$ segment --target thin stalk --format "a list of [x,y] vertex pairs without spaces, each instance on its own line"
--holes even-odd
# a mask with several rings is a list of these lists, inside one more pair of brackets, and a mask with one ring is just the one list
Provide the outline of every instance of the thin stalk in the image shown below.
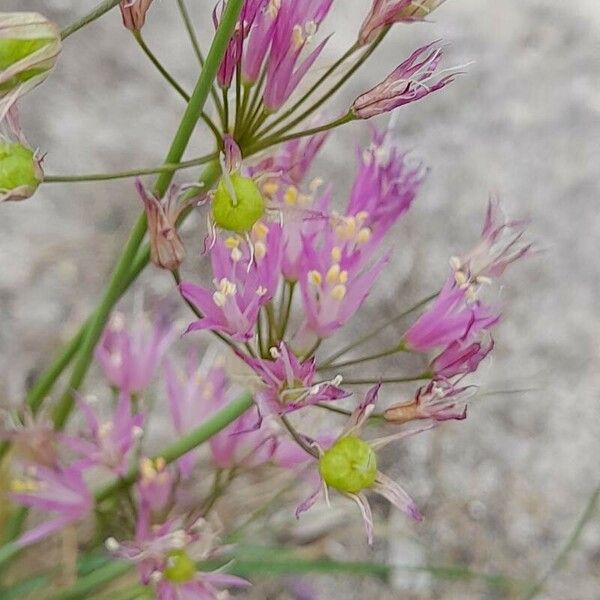
[[[205,63],[205,59],[202,51],[191,19],[184,0],[177,0],[178,6],[186,29],[195,54],[197,58],[201,68],[203,68]],[[223,108],[213,83],[211,87],[211,96],[221,120],[223,117]]]
[[336,369],[366,362],[389,356],[401,352],[406,352],[405,348],[401,345],[397,345],[393,347],[372,355],[370,355],[353,359],[339,363],[318,366],[318,370],[323,370]]
[[357,119],[353,112],[348,112],[340,118],[317,127],[282,136],[280,134],[286,130],[282,130],[276,134],[263,140],[259,140],[256,144],[252,145],[246,150],[246,154],[253,154],[265,149],[276,144],[280,144],[294,139],[311,136],[318,133],[332,129]]
[[381,377],[377,378],[351,379],[343,378],[343,385],[349,385],[378,384],[378,383],[385,384],[392,384],[413,382],[430,379],[434,375],[430,372],[426,371],[417,375],[411,376],[392,378],[385,378]]
[[531,600],[541,593],[547,581],[552,575],[556,574],[565,563],[568,556],[575,547],[584,529],[595,513],[600,497],[600,485],[598,485],[587,502],[585,508],[568,539],[563,547],[539,580],[530,587],[523,595],[520,600]]
[[[183,99],[187,103],[190,101],[190,96],[166,69],[155,55],[146,44],[140,32],[137,31],[133,33],[134,38],[144,53],[163,77],[175,90]],[[217,127],[207,114],[203,112],[200,117],[210,129],[213,134],[219,146],[221,142],[221,136]]]
[[272,302],[268,302],[264,307],[267,319],[268,327],[268,338],[270,346],[275,346],[277,342],[277,328],[274,310]]
[[[253,404],[252,394],[246,393],[230,403],[207,420],[198,427],[176,441],[154,457],[164,459],[167,464],[174,462],[188,452],[205,442],[250,409]],[[96,492],[95,497],[97,503],[104,501],[116,491],[132,485],[136,481],[140,471],[137,466],[131,469],[123,477],[108,484]]]
[[229,105],[228,88],[222,88],[222,100],[224,113],[223,122],[223,128],[225,133],[229,131]]
[[49,175],[44,177],[43,183],[63,183],[82,182],[80,183],[121,179],[146,175],[166,173],[173,173],[179,170],[203,165],[213,160],[218,157],[218,153],[212,153],[198,158],[171,164],[167,163],[155,167],[110,173],[85,174],[81,175]]
[[[271,136],[277,137],[295,127],[315,112],[339,90],[353,75],[371,55],[383,40],[390,28],[388,25],[379,36],[369,47],[349,70],[341,77],[339,81],[335,84],[314,104],[290,122],[286,124],[278,131]],[[265,134],[267,131],[259,132],[259,137]]]
[[313,356],[320,346],[322,342],[322,338],[318,338],[306,353],[302,356],[301,361],[302,362]]
[[[288,326],[291,313],[291,309],[292,305],[296,282],[292,281],[290,282],[286,282],[284,292],[287,290],[287,298],[285,302],[285,306],[280,310],[280,316],[279,339],[283,341]],[[285,292],[282,298],[282,300],[285,296]]]
[[299,432],[298,433],[289,420],[285,415],[281,415],[280,418],[282,422],[296,443],[306,452],[315,458],[319,457],[318,451],[314,448],[310,446]]
[[[102,299],[92,318],[90,325],[86,332],[82,347],[75,363],[68,389],[61,398],[55,409],[54,416],[55,425],[60,428],[64,425],[73,405],[73,393],[79,388],[87,373],[95,348],[112,308],[120,296],[122,281],[127,277],[130,266],[137,253],[147,229],[146,215],[142,213],[132,230],[130,236],[114,270]],[[185,111],[164,163],[171,164],[178,163],[181,159],[199,119],[221,61],[243,5],[243,0],[230,0],[226,6],[198,81]],[[173,172],[160,173],[154,187],[154,193],[161,198],[165,194],[173,178]]]
[[320,86],[351,56],[360,48],[356,42],[336,61],[329,67],[326,71],[307,91],[304,95],[287,110],[270,123],[269,127],[273,128],[297,111]]
[[83,17],[64,28],[61,32],[61,37],[63,40],[83,27],[99,18],[119,4],[120,0],[104,0],[94,9]]
[[[342,416],[348,417],[352,415],[353,411],[341,408],[332,404],[324,403],[318,403],[314,405],[319,408],[324,409]],[[384,415],[375,413],[369,415],[368,420],[380,420],[384,419]]]
[[326,368],[336,360],[356,348],[362,345],[386,329],[392,324],[422,307],[435,298],[438,294],[438,292],[430,295],[403,312],[389,319],[380,326],[362,337],[337,351],[325,359],[320,368]]

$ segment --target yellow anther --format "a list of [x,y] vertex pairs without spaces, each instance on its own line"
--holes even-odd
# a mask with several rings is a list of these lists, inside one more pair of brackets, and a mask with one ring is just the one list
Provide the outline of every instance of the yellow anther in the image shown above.
[[240,243],[240,239],[236,237],[227,237],[224,242],[225,246],[229,249],[233,249],[239,247]]
[[331,257],[332,261],[336,262],[340,262],[342,254],[341,249],[339,246],[334,246],[331,251]]
[[157,471],[153,462],[151,459],[145,457],[140,460],[140,472],[143,479],[147,480],[151,480],[155,478],[157,474]]
[[368,227],[365,227],[361,228],[357,236],[357,243],[359,244],[363,244],[369,241],[371,236],[371,231]]
[[260,260],[261,259],[267,254],[267,248],[264,242],[260,241],[259,241],[254,244],[254,253],[256,258]]
[[166,462],[164,458],[162,457],[158,457],[154,460],[154,464],[155,466],[157,471],[163,471],[166,467]]
[[340,272],[339,277],[339,282],[343,284],[347,283],[348,279],[348,271],[344,270]]
[[338,263],[334,263],[329,269],[326,275],[326,281],[331,285],[337,284],[339,282],[340,270],[340,266]]
[[295,25],[293,29],[292,41],[294,49],[298,50],[304,45],[305,39],[303,28],[299,25]]
[[39,483],[31,479],[15,479],[10,482],[10,488],[12,492],[19,493],[34,493],[40,491],[41,487]]
[[462,271],[456,271],[454,275],[455,281],[456,282],[458,286],[462,287],[466,284],[468,280],[466,274]]
[[311,270],[308,274],[308,278],[311,283],[316,286],[320,286],[322,282],[322,277],[321,273],[315,270]]
[[341,301],[345,297],[346,293],[346,286],[341,284],[339,284],[334,287],[331,291],[331,296],[334,300]]
[[253,233],[256,238],[260,240],[265,240],[269,231],[269,229],[264,223],[259,221],[253,227]]
[[295,186],[289,186],[284,195],[284,199],[285,203],[292,206],[297,204],[299,195],[298,190]]
[[275,181],[269,181],[265,183],[264,183],[262,187],[262,190],[265,195],[273,197],[277,192],[279,188],[279,184]]

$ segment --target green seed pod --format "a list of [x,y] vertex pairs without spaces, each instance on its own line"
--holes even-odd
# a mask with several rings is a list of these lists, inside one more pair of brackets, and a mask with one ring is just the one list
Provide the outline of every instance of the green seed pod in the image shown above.
[[11,13],[0,13],[0,113],[17,98],[42,82],[54,66],[61,49],[61,38],[59,28],[40,14],[31,12],[13,12]]
[[169,552],[168,557],[167,565],[164,571],[164,575],[166,579],[174,583],[185,583],[192,580],[198,570],[195,563],[184,550],[173,550]]
[[212,213],[215,224],[220,228],[238,233],[248,233],[254,225],[265,213],[265,201],[253,179],[233,173],[221,178],[216,189],[212,203]]
[[43,178],[43,173],[33,151],[29,148],[17,142],[8,141],[0,138],[0,201],[15,200],[20,200],[30,197],[36,190]]
[[321,457],[319,461],[320,474],[327,485],[343,492],[356,493],[372,486],[376,479],[377,465],[375,452],[366,442],[355,436],[346,436],[335,442]]

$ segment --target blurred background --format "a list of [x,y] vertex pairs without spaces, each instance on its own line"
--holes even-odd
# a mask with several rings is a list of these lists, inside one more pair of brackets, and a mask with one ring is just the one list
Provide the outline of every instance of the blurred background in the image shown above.
[[[500,194],[508,214],[532,218],[531,234],[543,252],[510,270],[500,296],[505,308],[493,358],[475,377],[481,392],[466,420],[399,444],[384,456],[385,472],[401,481],[425,512],[426,522],[415,526],[383,504],[375,506],[380,525],[374,550],[366,548],[361,524],[350,505],[310,513],[287,533],[301,542],[319,538],[331,557],[389,561],[397,566],[391,587],[358,578],[305,580],[324,598],[474,599],[511,597],[509,591],[477,579],[450,579],[405,568],[414,565],[461,565],[473,570],[531,582],[544,573],[559,552],[600,481],[600,314],[600,261],[597,257],[600,231],[598,168],[600,161],[600,7],[597,0],[575,2],[450,0],[432,15],[432,23],[396,27],[377,54],[331,105],[332,116],[342,112],[357,94],[369,88],[420,45],[441,38],[448,42],[447,64],[471,64],[453,86],[400,110],[395,129],[404,146],[432,168],[423,192],[394,238],[394,259],[369,302],[347,333],[327,345],[326,353],[436,289],[446,275],[448,257],[469,247],[478,236],[489,192]],[[30,201],[0,207],[0,406],[18,405],[30,380],[93,307],[107,274],[140,207],[131,182],[43,186]],[[122,26],[116,10],[67,40],[55,74],[22,103],[22,125],[31,144],[48,153],[44,163],[47,174],[73,174],[159,165],[183,110],[182,101],[161,79]],[[556,600],[597,600],[600,587],[600,522],[597,514],[589,523],[561,570],[551,575],[539,597]],[[191,89],[198,70],[173,0],[156,0],[144,30],[145,40],[179,81]],[[368,127],[356,122],[333,135],[313,170],[335,184],[338,198],[345,198],[354,169],[354,146],[369,139]],[[365,0],[340,0],[321,30],[334,33],[319,63],[327,65],[351,44],[370,3]],[[64,26],[93,7],[96,0],[0,0],[1,10],[38,10]],[[172,290],[167,274],[147,272],[133,294],[155,297]],[[206,48],[210,40],[212,2],[188,2]],[[250,593],[255,598],[309,598],[283,590],[279,582],[269,582]],[[189,226],[189,273],[199,272],[201,236]],[[387,388],[382,399],[389,403],[405,399],[411,388]],[[360,367],[374,377],[395,367],[392,361]],[[200,129],[188,155],[197,156],[210,140]],[[401,330],[390,328],[381,338],[389,342]],[[186,171],[177,180],[191,181],[195,171]]]

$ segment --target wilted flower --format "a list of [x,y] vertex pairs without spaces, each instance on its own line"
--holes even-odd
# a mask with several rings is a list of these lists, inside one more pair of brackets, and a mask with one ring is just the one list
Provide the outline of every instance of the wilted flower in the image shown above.
[[141,30],[145,23],[146,14],[153,0],[121,0],[119,5],[122,15],[124,26],[131,31],[135,32]]
[[41,165],[41,158],[29,146],[20,128],[16,107],[12,106],[0,121],[0,202],[7,201],[17,201],[25,199],[33,195],[43,180],[44,175]]
[[46,514],[51,513],[52,517],[48,518],[42,523],[24,534],[17,540],[17,544],[23,546],[36,542],[69,525],[82,520],[92,511],[94,504],[93,496],[84,482],[81,469],[77,467],[49,468],[37,465],[30,465],[25,468],[23,477],[13,481],[11,485],[12,491],[11,498],[19,504],[42,511]]
[[481,361],[486,358],[493,348],[494,343],[490,336],[484,334],[483,339],[471,342],[460,340],[454,341],[445,348],[444,351],[434,358],[430,365],[430,371],[436,379],[442,378],[447,379],[452,378],[456,376],[469,374],[476,371]]
[[401,22],[410,22],[421,20],[443,3],[445,0],[374,0],[371,9],[363,23],[360,30],[358,40],[359,45],[362,46],[375,40],[384,29],[394,23]]
[[173,327],[162,319],[158,319],[151,323],[147,321],[140,315],[135,321],[130,329],[126,329],[125,320],[122,314],[115,313],[105,330],[100,343],[96,349],[95,356],[102,367],[105,375],[112,385],[129,394],[136,394],[144,390],[149,384],[168,347],[174,339],[175,333]]
[[151,260],[156,266],[173,271],[179,268],[185,256],[185,249],[177,232],[176,223],[179,216],[188,204],[184,202],[177,204],[177,188],[171,187],[162,200],[147,192],[139,178],[136,182],[136,189],[144,204],[147,217],[151,254]]
[[153,525],[146,510],[139,510],[134,541],[120,543],[112,537],[105,541],[107,549],[119,558],[133,562],[137,565],[140,580],[143,585],[154,585],[158,600],[182,600],[186,599],[215,600],[225,597],[220,589],[224,587],[247,587],[250,583],[238,577],[219,572],[200,572],[197,568],[197,562],[211,558],[219,553],[220,549],[216,544],[216,539],[205,520],[201,519],[191,526],[183,526],[180,520],[170,519],[159,525]]
[[61,37],[59,27],[36,12],[7,12],[0,14],[0,121],[17,99],[41,83],[48,75],[53,68],[61,49]]
[[331,487],[356,502],[360,509],[364,520],[369,545],[373,543],[373,520],[371,510],[364,492],[370,489],[382,496],[414,520],[419,521],[423,519],[416,505],[401,486],[377,470],[377,462],[376,451],[391,442],[426,430],[432,427],[405,431],[365,442],[360,436],[360,432],[373,410],[377,397],[379,386],[373,386],[349,418],[348,422],[342,432],[329,448],[324,450],[313,442],[318,451],[318,465],[323,485],[295,510],[297,516],[312,507],[323,492],[327,498],[327,486]]
[[471,387],[460,387],[446,380],[432,380],[428,385],[420,387],[413,401],[407,403],[391,406],[384,412],[384,416],[387,421],[397,424],[402,424],[416,420],[431,420],[437,422],[452,420],[462,420],[466,418],[467,406],[467,399],[476,391]]
[[453,81],[456,73],[451,73],[435,80],[436,71],[443,55],[442,49],[434,42],[416,50],[412,55],[399,66],[382,82],[356,99],[352,106],[352,112],[358,119],[367,119],[392,110],[404,105],[421,99],[429,94],[442,88]]

